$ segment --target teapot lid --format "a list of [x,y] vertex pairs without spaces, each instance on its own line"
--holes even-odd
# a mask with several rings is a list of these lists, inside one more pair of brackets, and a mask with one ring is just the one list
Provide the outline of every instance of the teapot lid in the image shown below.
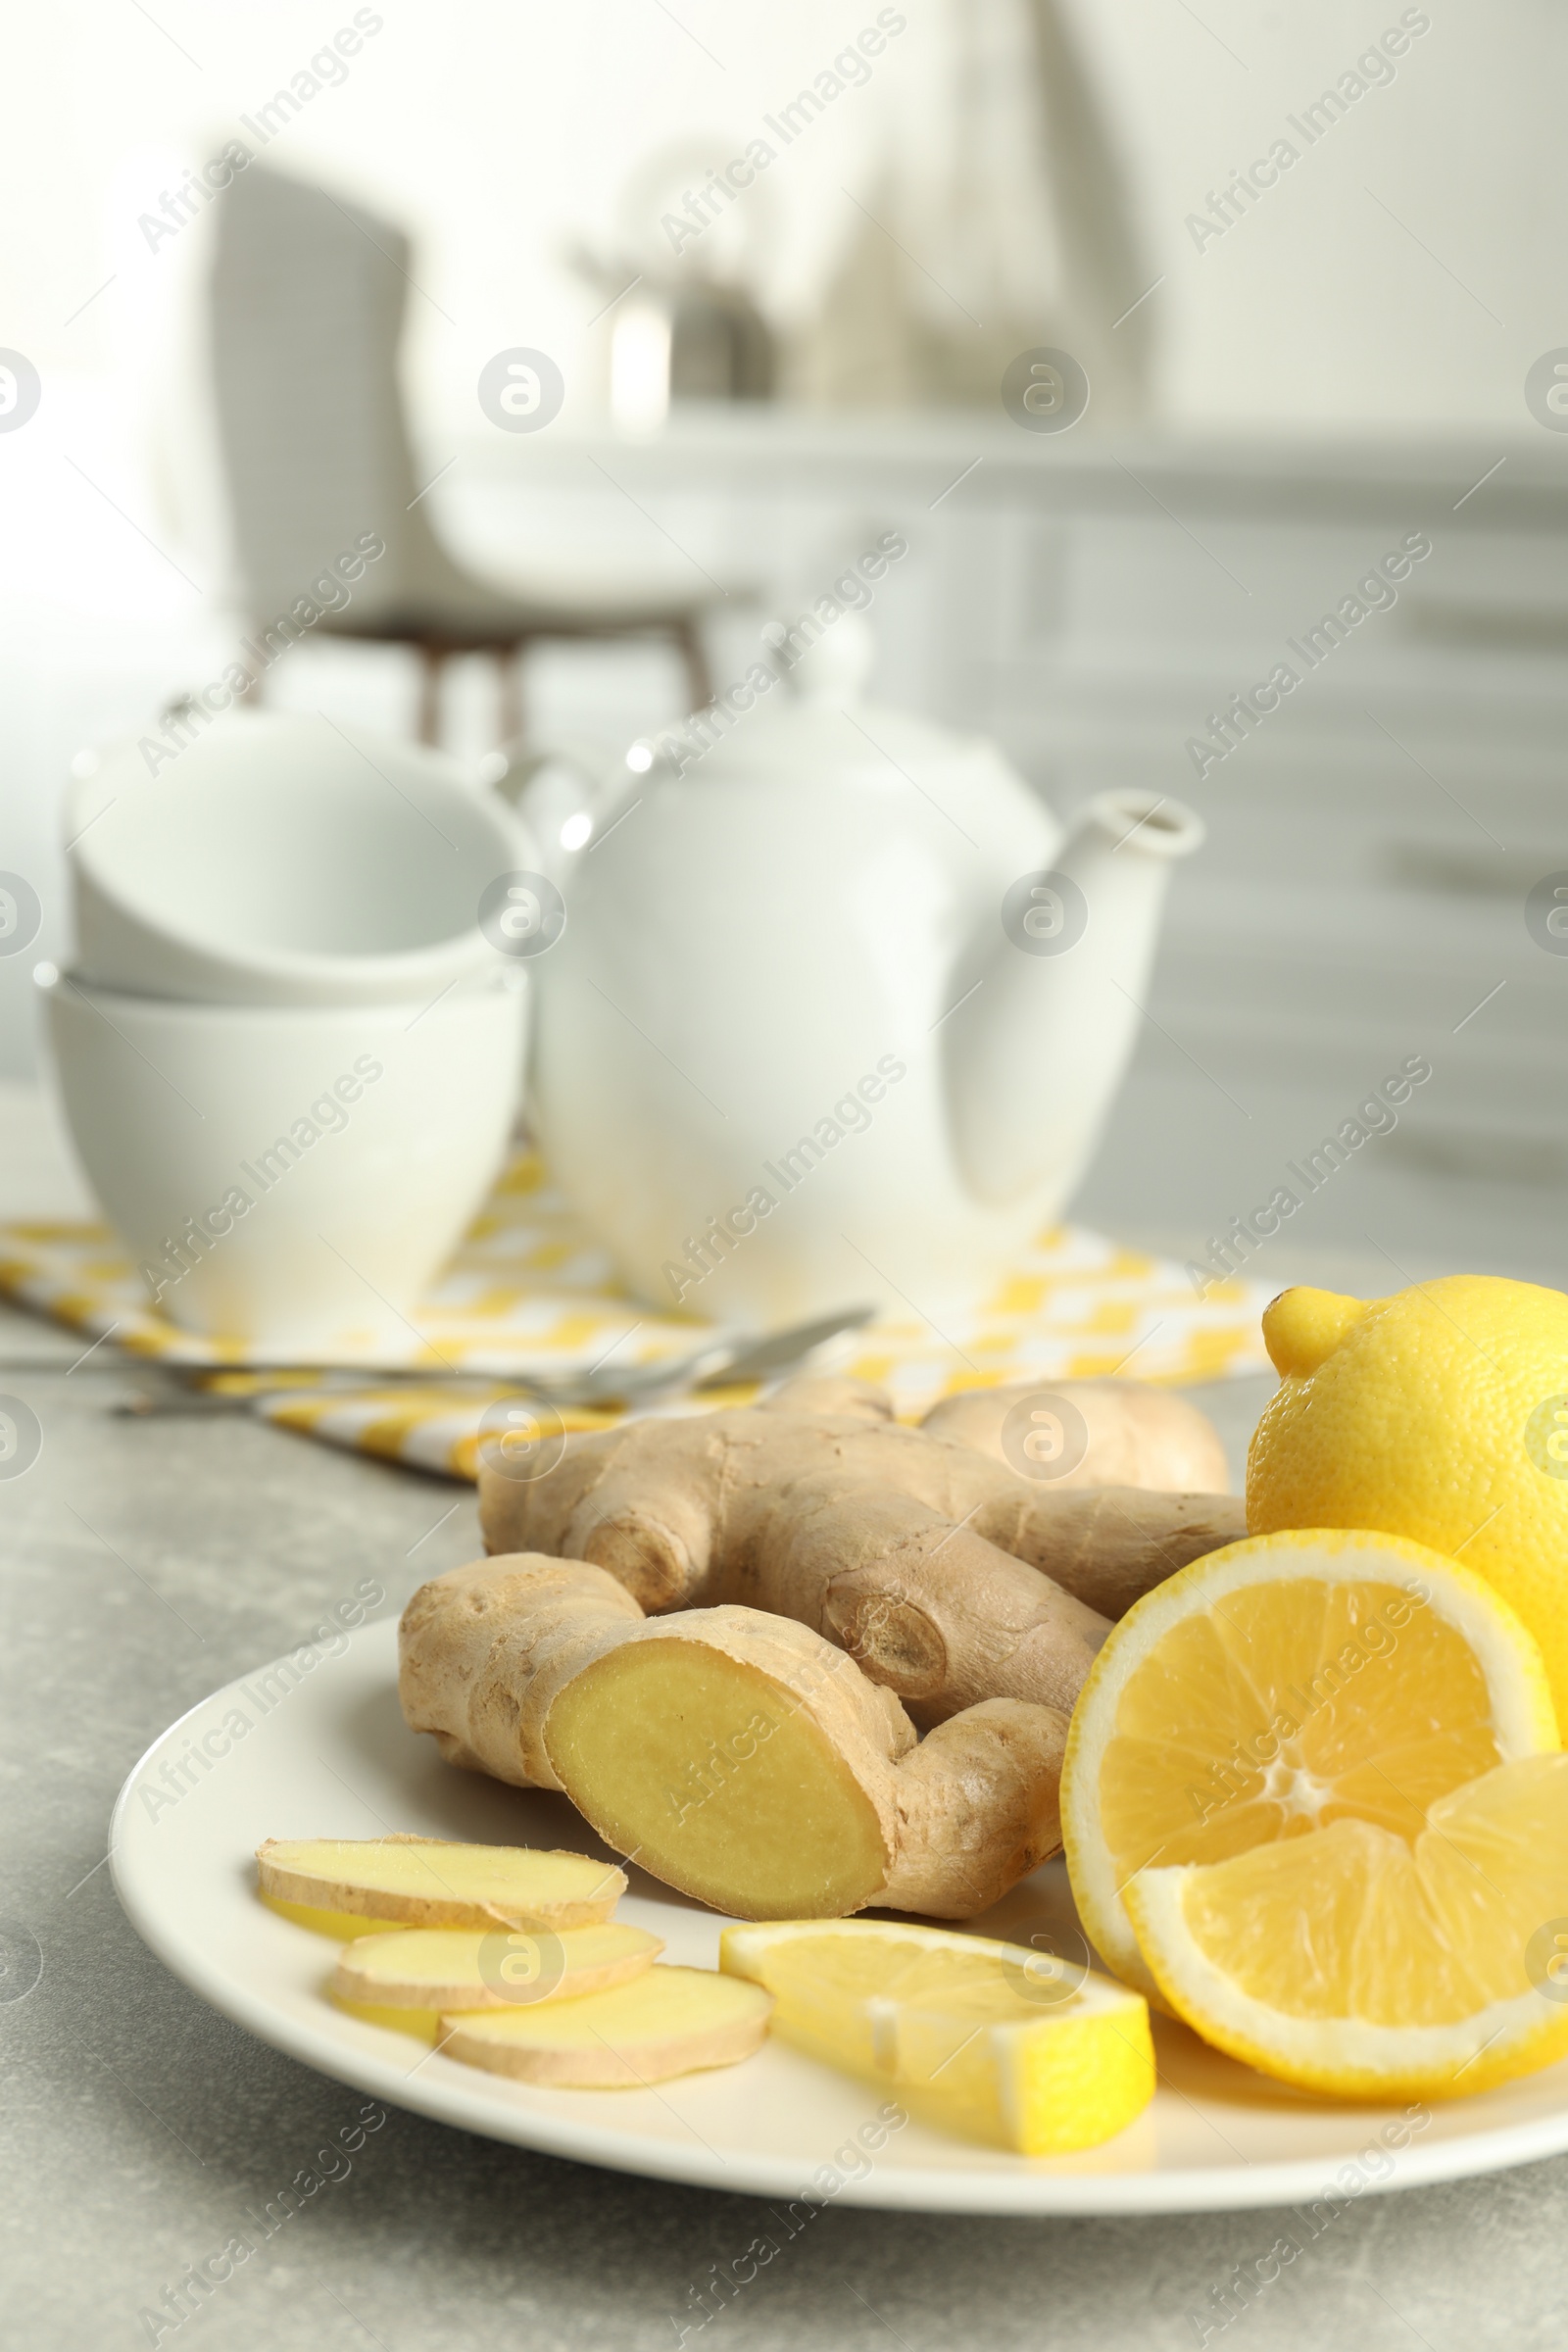
[[[891,781],[932,773],[949,780],[980,760],[990,768],[1003,763],[996,748],[983,738],[961,736],[921,716],[863,700],[875,653],[874,633],[863,613],[850,611],[823,624],[808,612],[792,623],[773,621],[762,630],[772,661],[755,665],[741,691],[753,699],[738,705],[730,687],[659,747],[667,752],[685,741],[697,752],[697,760],[681,759],[679,771],[726,781],[772,781],[782,776]],[[758,684],[760,673],[770,666],[773,678],[765,688]]]

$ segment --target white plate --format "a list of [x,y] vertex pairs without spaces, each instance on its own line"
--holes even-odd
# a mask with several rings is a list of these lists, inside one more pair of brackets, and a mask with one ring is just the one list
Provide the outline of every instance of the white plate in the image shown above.
[[[1156,2021],[1161,2086],[1146,2115],[1106,2146],[1070,2158],[1017,2159],[906,2124],[871,2155],[856,2137],[881,2105],[875,2090],[773,2042],[741,2066],[630,2092],[539,2090],[476,2071],[332,2008],[322,1993],[338,1948],[268,1910],[255,1896],[254,1849],[266,1837],[369,1837],[388,1831],[605,1851],[562,1797],[515,1790],[443,1765],[431,1740],[407,1731],[396,1698],[396,1627],[384,1621],[348,1638],[349,1648],[301,1676],[289,1661],[250,1676],[204,1701],[163,1735],[126,1780],[111,1829],[114,1880],[131,1924],[173,1973],[223,2014],[304,2063],[380,2098],[483,2134],[614,2169],[786,2201],[801,2196],[861,2205],[1000,2213],[1093,2214],[1294,2205],[1495,2170],[1568,2149],[1568,2062],[1511,2085],[1438,2107],[1395,2154],[1380,2137],[1398,2111],[1335,2105],[1295,2094],[1211,2051],[1179,2025]],[[672,1961],[713,1966],[721,1920],[636,1872],[619,1915],[662,1936]],[[1022,1938],[1071,1922],[1063,1871],[1049,1865],[975,1928]]]

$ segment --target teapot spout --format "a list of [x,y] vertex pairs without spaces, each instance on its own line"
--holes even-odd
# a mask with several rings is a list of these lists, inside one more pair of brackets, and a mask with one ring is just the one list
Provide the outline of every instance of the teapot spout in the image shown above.
[[1044,1217],[1063,1203],[1091,1155],[1133,1050],[1172,865],[1200,846],[1205,830],[1200,817],[1177,801],[1137,791],[1113,791],[1089,801],[1051,871],[1021,876],[1004,901],[994,944],[966,968],[981,978],[951,1017],[945,1043],[947,1090],[955,1155],[975,1198],[997,1206],[1040,1191]]

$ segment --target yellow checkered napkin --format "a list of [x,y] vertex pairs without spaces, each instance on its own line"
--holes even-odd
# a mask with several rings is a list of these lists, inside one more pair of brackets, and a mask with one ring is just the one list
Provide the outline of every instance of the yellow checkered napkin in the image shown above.
[[[416,1318],[403,1360],[390,1363],[383,1348],[367,1364],[364,1388],[326,1387],[308,1372],[294,1373],[284,1394],[258,1395],[257,1409],[271,1420],[330,1443],[448,1476],[474,1478],[480,1415],[514,1383],[563,1376],[610,1359],[628,1365],[678,1359],[700,1347],[712,1326],[642,1307],[615,1285],[608,1254],[586,1235],[548,1184],[536,1154],[515,1157]],[[1191,1382],[1268,1370],[1258,1323],[1271,1288],[1242,1279],[1213,1286],[1200,1301],[1178,1264],[1127,1250],[1078,1227],[1048,1232],[989,1300],[937,1330],[911,1313],[877,1321],[839,1342],[827,1361],[891,1390],[901,1418],[915,1419],[941,1396],[974,1385],[1102,1376],[1124,1368],[1145,1379]],[[16,1301],[141,1357],[214,1372],[216,1386],[248,1387],[245,1370],[259,1361],[241,1344],[184,1332],[152,1307],[132,1262],[105,1226],[26,1222],[0,1226],[0,1291]],[[565,1410],[566,1428],[601,1427],[618,1417],[612,1410]],[[733,1389],[658,1409],[693,1410],[740,1400]],[[406,1377],[426,1370],[434,1377],[427,1387]]]

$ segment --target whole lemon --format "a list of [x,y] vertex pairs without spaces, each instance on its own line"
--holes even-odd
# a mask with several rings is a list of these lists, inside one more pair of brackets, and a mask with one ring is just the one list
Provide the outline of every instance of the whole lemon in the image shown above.
[[1485,1577],[1524,1620],[1544,1653],[1559,1722],[1568,1726],[1568,1295],[1496,1277],[1455,1275],[1367,1302],[1304,1287],[1284,1291],[1265,1311],[1262,1336],[1282,1382],[1254,1432],[1247,1468],[1247,1517],[1250,1533],[1320,1527],[1358,1528],[1403,1536],[1458,1559]]

